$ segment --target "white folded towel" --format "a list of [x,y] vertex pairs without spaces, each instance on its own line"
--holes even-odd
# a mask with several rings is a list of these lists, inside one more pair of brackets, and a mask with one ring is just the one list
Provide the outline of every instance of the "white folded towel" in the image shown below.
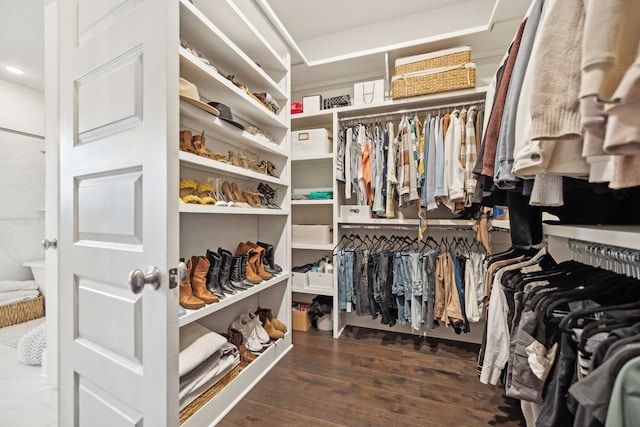
[[38,286],[34,280],[28,280],[24,281],[0,281],[0,293],[3,292],[18,291],[37,290]]
[[38,290],[33,290],[31,291],[20,291],[4,292],[0,292],[0,306],[2,306],[37,298],[40,294]]
[[196,322],[192,322],[180,328],[179,357],[179,375],[182,376],[186,374],[202,363],[221,348],[227,341],[227,339]]

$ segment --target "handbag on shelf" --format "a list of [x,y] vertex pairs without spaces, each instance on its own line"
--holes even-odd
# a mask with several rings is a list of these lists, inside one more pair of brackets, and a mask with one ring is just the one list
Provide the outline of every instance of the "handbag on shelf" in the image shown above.
[[340,96],[327,98],[323,99],[323,109],[328,109],[342,107],[351,105],[350,95],[346,94]]

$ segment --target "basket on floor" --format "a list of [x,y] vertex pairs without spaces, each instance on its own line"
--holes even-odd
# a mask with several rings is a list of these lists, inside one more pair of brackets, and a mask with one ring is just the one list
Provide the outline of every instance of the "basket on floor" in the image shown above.
[[179,414],[179,424],[182,424],[203,406],[218,393],[235,378],[237,377],[240,371],[240,367],[238,363],[225,375],[218,381],[181,410]]
[[7,305],[0,306],[0,328],[17,324],[43,317],[44,315],[44,298],[41,294],[39,297],[29,300]]

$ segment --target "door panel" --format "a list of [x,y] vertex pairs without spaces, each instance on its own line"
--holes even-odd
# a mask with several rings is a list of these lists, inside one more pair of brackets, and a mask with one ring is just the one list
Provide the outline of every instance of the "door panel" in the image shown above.
[[[176,352],[178,338],[176,292],[168,289],[168,270],[177,260],[177,220],[178,54],[178,2],[166,0],[127,1],[59,0],[60,192],[60,303],[60,426],[164,426],[177,424],[177,356]],[[138,295],[132,291],[128,277],[135,268],[145,272],[151,265],[160,271],[160,287],[147,286]]]

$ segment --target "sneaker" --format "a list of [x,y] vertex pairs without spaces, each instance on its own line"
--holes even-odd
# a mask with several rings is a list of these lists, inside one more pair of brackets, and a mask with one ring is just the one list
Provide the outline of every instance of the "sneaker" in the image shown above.
[[250,309],[246,315],[250,320],[254,326],[258,338],[263,346],[268,346],[272,344],[270,336],[262,325],[258,315],[255,315]]
[[231,323],[230,327],[240,332],[245,340],[246,346],[250,351],[255,352],[259,352],[263,350],[263,345],[257,334],[257,332],[253,321],[245,314],[242,314]]

